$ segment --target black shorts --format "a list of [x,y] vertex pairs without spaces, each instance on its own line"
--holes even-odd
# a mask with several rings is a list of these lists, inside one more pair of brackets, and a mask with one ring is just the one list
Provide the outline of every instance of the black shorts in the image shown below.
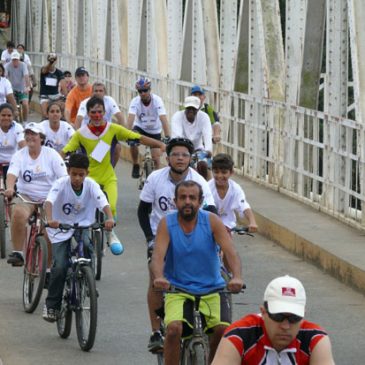
[[134,126],[132,130],[140,134],[153,139],[160,141],[161,139],[161,133],[156,134],[152,134],[148,133],[141,128],[137,126]]

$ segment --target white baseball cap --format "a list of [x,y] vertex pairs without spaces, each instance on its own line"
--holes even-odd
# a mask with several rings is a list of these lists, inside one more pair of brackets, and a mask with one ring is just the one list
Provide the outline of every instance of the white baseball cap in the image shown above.
[[30,122],[24,128],[24,132],[26,132],[28,130],[32,131],[34,133],[40,133],[45,134],[45,132],[42,126],[38,123]]
[[198,110],[200,109],[200,99],[198,97],[194,96],[188,96],[185,98],[184,105],[185,108],[192,107]]
[[20,59],[20,55],[17,51],[13,51],[11,55],[11,60],[15,59],[19,60]]
[[297,279],[286,274],[285,276],[279,277],[271,281],[266,288],[264,295],[264,302],[267,302],[269,313],[275,314],[278,313],[290,313],[302,317],[304,317],[306,301],[306,295],[305,290],[301,282]]

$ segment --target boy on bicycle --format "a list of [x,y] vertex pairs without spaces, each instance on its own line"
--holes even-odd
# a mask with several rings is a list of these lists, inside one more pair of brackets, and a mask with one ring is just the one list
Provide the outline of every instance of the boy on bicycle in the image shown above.
[[[57,320],[57,316],[61,306],[63,290],[67,272],[68,264],[69,247],[72,236],[80,234],[80,232],[70,230],[64,233],[58,229],[60,223],[67,224],[73,224],[77,223],[81,226],[86,226],[92,224],[95,220],[95,209],[101,210],[106,214],[105,227],[106,230],[111,230],[114,225],[114,221],[112,211],[106,198],[99,185],[88,176],[89,160],[87,156],[80,154],[72,154],[69,160],[68,172],[69,176],[63,177],[54,182],[45,202],[45,211],[48,224],[47,232],[52,245],[52,251],[53,265],[52,265],[47,297],[43,312],[43,318],[49,322],[53,322]],[[86,256],[92,252],[91,242],[85,230],[83,236],[84,243],[88,243],[86,251]]]
[[248,231],[253,233],[257,231],[257,226],[254,215],[249,204],[246,199],[245,194],[241,186],[231,179],[234,164],[230,155],[224,153],[220,153],[215,156],[212,161],[212,166],[213,178],[208,183],[213,196],[217,211],[228,231],[230,231],[235,227],[237,222],[236,213],[241,218],[246,217],[248,221]]

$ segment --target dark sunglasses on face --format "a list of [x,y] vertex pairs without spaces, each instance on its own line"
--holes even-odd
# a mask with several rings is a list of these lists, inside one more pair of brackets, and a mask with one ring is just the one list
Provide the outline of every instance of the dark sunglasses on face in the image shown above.
[[139,89],[138,92],[139,94],[144,93],[150,92],[148,91],[151,89]]
[[300,322],[303,318],[294,314],[276,313],[274,314],[267,311],[269,318],[274,321],[277,322],[281,323],[282,322],[286,319],[290,322],[288,323],[294,324]]

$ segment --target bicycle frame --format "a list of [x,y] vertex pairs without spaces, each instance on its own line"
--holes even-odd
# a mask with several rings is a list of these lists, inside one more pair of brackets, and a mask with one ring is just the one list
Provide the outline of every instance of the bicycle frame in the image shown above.
[[6,258],[6,229],[10,220],[10,213],[8,199],[5,197],[4,192],[6,188],[5,185],[5,179],[3,169],[9,165],[8,163],[0,163],[0,194],[2,195],[0,203],[0,249],[1,253],[0,254],[1,258]]

